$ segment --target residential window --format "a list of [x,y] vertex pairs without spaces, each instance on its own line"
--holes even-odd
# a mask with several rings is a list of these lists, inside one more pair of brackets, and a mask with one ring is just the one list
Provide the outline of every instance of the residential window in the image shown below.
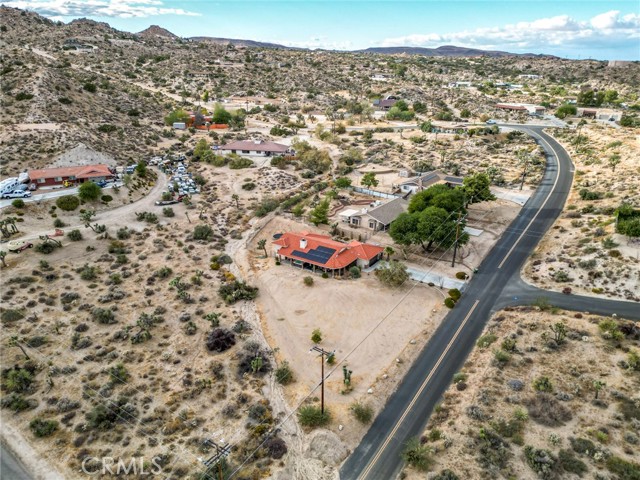
[[242,153],[244,154],[248,154],[251,152],[248,150],[242,150]]
[[57,182],[61,182],[62,181],[62,177],[55,177],[55,179],[53,179]]
[[375,229],[376,225],[376,222],[374,220],[370,220],[372,221],[369,221],[369,228],[374,229]]
[[236,150],[231,150],[231,151],[234,155],[236,152]]
[[43,178],[39,178],[38,180],[37,178],[37,183],[45,183],[46,180]]
[[76,177],[74,176],[69,176],[69,180],[76,180]]

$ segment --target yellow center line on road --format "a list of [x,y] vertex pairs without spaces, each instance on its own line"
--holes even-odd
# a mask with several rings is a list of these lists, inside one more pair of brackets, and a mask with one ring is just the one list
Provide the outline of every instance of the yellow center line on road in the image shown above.
[[417,401],[419,397],[447,354],[450,349],[456,340],[459,334],[464,327],[479,303],[479,300],[476,300],[466,316],[456,331],[454,335],[439,358],[437,362],[426,378],[399,420],[375,455],[362,473],[359,478],[363,480],[367,478],[371,470],[382,454],[397,432],[400,426],[407,416]]
[[555,181],[552,188],[548,194],[545,200],[534,216],[520,235],[516,240],[511,248],[507,253],[497,268],[501,269],[506,261],[520,241],[525,234],[527,234],[527,231],[532,224],[543,209],[553,193],[559,180],[561,170],[561,166],[558,154],[556,151],[544,138],[540,137],[540,140],[546,144],[556,157],[557,162],[557,173]]

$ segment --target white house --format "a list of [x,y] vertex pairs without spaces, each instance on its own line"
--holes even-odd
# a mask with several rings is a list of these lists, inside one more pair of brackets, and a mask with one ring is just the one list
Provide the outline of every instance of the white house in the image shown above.
[[408,201],[400,197],[398,197],[385,203],[377,201],[373,203],[369,206],[360,210],[352,209],[348,209],[343,211],[338,214],[342,221],[356,227],[364,227],[376,231],[382,231],[387,230],[392,222],[402,213],[406,212],[408,208]]
[[537,105],[521,103],[496,103],[496,109],[506,110],[510,111],[521,112],[525,112],[531,115],[541,115],[545,113],[546,109],[545,107]]
[[445,174],[445,173],[438,171],[431,171],[412,178],[400,184],[400,189],[402,193],[408,193],[413,194],[426,189],[435,184],[445,184],[451,186],[461,186],[464,178]]
[[262,158],[283,155],[292,155],[295,153],[288,146],[269,141],[257,140],[252,141],[236,141],[217,147],[216,150],[223,155],[233,153],[241,156],[250,158],[255,157]]

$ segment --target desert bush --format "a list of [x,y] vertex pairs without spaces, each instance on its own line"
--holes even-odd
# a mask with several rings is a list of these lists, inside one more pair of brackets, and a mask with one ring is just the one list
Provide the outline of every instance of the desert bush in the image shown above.
[[460,299],[461,295],[461,291],[455,288],[454,289],[450,289],[448,292],[449,296],[456,302]]
[[127,383],[130,378],[130,374],[126,368],[121,362],[116,365],[108,369],[109,379],[109,383],[113,386],[121,384]]
[[256,298],[258,294],[258,288],[249,286],[243,282],[237,280],[230,283],[224,284],[219,287],[218,294],[227,304],[232,304],[240,300],[251,300]]
[[578,438],[570,437],[569,440],[572,448],[575,452],[586,455],[590,456],[594,454],[597,450],[596,446],[591,440],[582,438]]
[[19,209],[24,208],[25,204],[24,200],[20,199],[14,199],[11,204],[13,207]]
[[359,422],[363,424],[367,424],[371,422],[374,413],[373,408],[369,405],[358,402],[354,402],[350,407],[351,410],[354,416]]
[[146,211],[142,212],[135,212],[136,218],[139,221],[143,221],[150,224],[154,224],[158,223],[158,218],[156,214],[151,212],[147,212]]
[[572,280],[568,273],[566,271],[562,270],[557,270],[553,275],[553,279],[557,282],[568,282]]
[[87,423],[90,428],[101,430],[110,430],[118,423],[135,423],[138,413],[136,408],[128,402],[126,398],[122,397],[115,401],[107,400],[103,403],[96,405],[90,412],[86,414]]
[[256,188],[256,184],[253,182],[245,182],[241,187],[243,190],[250,191],[255,189]]
[[457,279],[464,280],[467,278],[467,274],[464,272],[457,272],[455,275]]
[[455,301],[452,298],[448,297],[444,300],[444,305],[451,309],[452,307],[453,309],[455,305]]
[[280,459],[287,453],[288,449],[286,443],[282,438],[276,437],[272,437],[265,442],[265,447],[269,455],[274,459]]
[[350,276],[355,279],[360,278],[361,276],[361,270],[358,266],[354,266],[349,269]]
[[432,455],[432,451],[428,446],[421,443],[419,438],[415,437],[410,439],[406,442],[401,455],[404,461],[413,467],[420,471],[427,471],[433,463]]
[[575,455],[571,450],[561,449],[558,453],[558,459],[557,466],[561,469],[566,472],[575,474],[580,476],[588,471],[587,465],[575,456]]
[[68,231],[67,237],[72,241],[81,241],[83,238],[81,231],[78,229],[74,229],[69,232]]
[[121,240],[125,240],[130,238],[131,236],[131,232],[127,227],[123,227],[119,229],[118,228],[117,235],[116,233],[118,239]]
[[93,280],[97,278],[98,270],[97,266],[91,266],[87,264],[75,271],[80,274],[80,279],[88,281]]
[[44,420],[39,418],[35,418],[30,422],[29,426],[33,434],[37,437],[46,437],[51,435],[57,430],[58,426],[58,422],[54,420]]
[[9,370],[3,371],[2,375],[5,389],[9,392],[13,392],[22,393],[30,391],[34,380],[34,375],[32,370],[25,368],[16,367]]
[[162,267],[156,271],[154,275],[161,279],[165,279],[169,277],[173,272],[171,268],[166,266]]
[[617,476],[617,480],[636,480],[640,479],[640,465],[635,463],[630,462],[616,456],[611,456],[606,461],[606,466],[609,471]]
[[266,352],[262,349],[258,343],[250,341],[246,343],[241,351],[238,355],[238,371],[239,377],[249,373],[256,375],[263,375],[271,370],[271,365]]
[[5,408],[17,413],[30,409],[32,409],[36,407],[38,403],[36,400],[26,398],[19,394],[15,393],[11,393],[7,395],[4,395],[0,400],[0,407]]
[[35,246],[35,250],[39,253],[46,254],[44,255],[49,254],[56,250],[56,249],[61,247],[56,243],[47,241],[48,242],[42,242],[38,244]]
[[236,342],[235,338],[235,334],[230,330],[223,328],[214,328],[209,334],[207,338],[206,343],[207,348],[211,351],[223,352],[231,348]]
[[555,397],[547,393],[540,393],[528,399],[525,403],[531,419],[542,425],[554,427],[562,425],[571,419],[572,415],[570,410],[559,402]]
[[258,217],[264,217],[269,213],[277,209],[279,205],[279,201],[272,197],[265,197],[257,207],[255,210],[255,215]]
[[547,450],[534,448],[534,447],[527,445],[524,449],[524,453],[526,461],[530,468],[537,474],[539,478],[548,479],[556,478],[557,473],[555,470],[557,459]]
[[484,335],[479,338],[476,343],[476,346],[480,348],[487,348],[493,343],[497,340],[497,336],[494,334],[490,333],[485,335]]
[[533,385],[534,390],[541,392],[553,392],[553,386],[549,378],[545,376],[537,377],[533,382],[532,387]]
[[478,437],[479,448],[478,449],[478,461],[483,468],[490,470],[504,468],[507,464],[511,454],[509,450],[509,444],[495,432],[486,428],[481,428]]
[[580,198],[583,200],[597,200],[601,199],[603,195],[601,192],[597,192],[589,190],[585,188],[584,188],[579,191]]
[[410,277],[405,264],[397,261],[389,262],[385,262],[382,267],[376,270],[375,273],[380,282],[389,287],[398,287],[405,283]]
[[303,278],[303,282],[305,286],[313,286],[314,282],[314,279],[310,276],[306,276]]
[[102,189],[95,183],[91,181],[87,181],[82,183],[78,188],[78,196],[81,200],[86,201],[95,201],[100,197]]
[[302,426],[314,428],[328,424],[331,420],[330,412],[326,409],[322,414],[320,406],[311,405],[304,405],[298,409],[298,420]]
[[622,340],[624,338],[624,334],[619,330],[619,324],[616,320],[612,319],[604,319],[599,322],[598,326],[602,336],[607,339],[618,341]]
[[460,478],[456,473],[451,470],[447,469],[446,469],[444,470],[443,470],[432,478],[431,480],[460,480]]
[[275,377],[277,382],[283,385],[288,385],[294,381],[294,375],[292,370],[288,362],[284,361],[275,371]]
[[102,308],[96,307],[93,308],[91,313],[94,320],[101,324],[112,324],[117,323],[113,310]]
[[17,321],[23,319],[25,315],[22,311],[14,309],[3,309],[0,315],[0,320],[4,323],[9,323]]
[[163,208],[163,215],[166,217],[174,217],[175,215],[174,209],[170,207],[167,207]]
[[212,229],[209,225],[203,225],[199,225],[194,228],[193,235],[193,239],[195,240],[212,241],[214,233]]

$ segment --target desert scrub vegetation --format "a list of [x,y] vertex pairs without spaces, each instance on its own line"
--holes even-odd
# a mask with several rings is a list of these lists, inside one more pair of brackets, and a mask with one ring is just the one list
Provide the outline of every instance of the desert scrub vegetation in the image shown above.
[[319,405],[304,405],[299,408],[297,416],[298,416],[298,420],[302,426],[312,428],[324,426],[331,422],[331,416],[329,411],[326,407],[323,413]]
[[[589,471],[606,478],[635,478],[623,476],[640,470],[633,453],[640,440],[634,430],[640,419],[639,398],[631,386],[635,381],[635,344],[640,338],[640,331],[634,323],[615,318],[605,318],[553,309],[542,311],[534,307],[520,307],[497,313],[487,326],[461,373],[455,375],[451,386],[444,396],[443,403],[434,410],[423,437],[433,449],[433,469],[452,469],[464,463],[467,476],[488,472],[495,476],[522,477],[524,469],[537,478],[563,478],[570,475],[584,476]],[[496,362],[496,352],[508,352],[510,357],[507,363]],[[499,351],[489,347],[497,341],[501,342]],[[607,458],[620,458],[608,465]],[[430,433],[440,431],[436,438]]]

